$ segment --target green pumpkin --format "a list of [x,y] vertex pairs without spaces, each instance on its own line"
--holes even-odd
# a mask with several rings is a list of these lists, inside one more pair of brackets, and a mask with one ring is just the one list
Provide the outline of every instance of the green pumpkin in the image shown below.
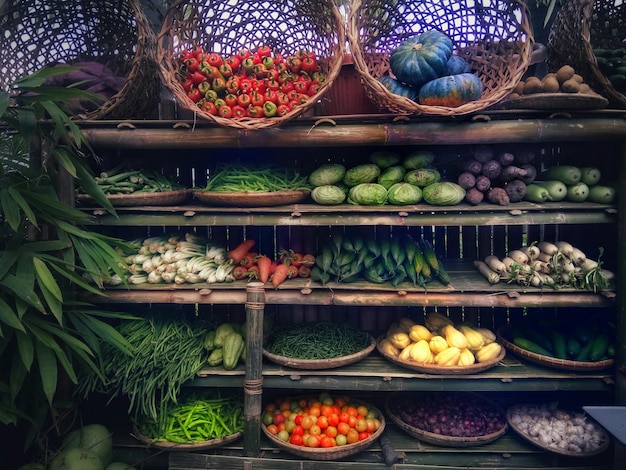
[[483,86],[481,81],[476,75],[469,73],[453,75],[443,77],[430,81],[422,86],[419,92],[419,103],[423,105],[453,107],[457,107],[469,102],[479,99],[483,91]]
[[397,79],[411,86],[418,88],[423,84],[443,75],[446,69],[446,65],[452,54],[453,42],[447,35],[436,30],[430,30],[412,37],[402,43],[390,53],[390,68]]
[[471,72],[471,67],[469,63],[463,58],[457,55],[453,54],[448,61],[446,65],[446,69],[444,75],[454,75],[463,73],[467,73]]
[[411,100],[416,100],[418,95],[418,90],[401,82],[400,81],[389,76],[385,75],[380,77],[379,80],[391,93],[405,97]]

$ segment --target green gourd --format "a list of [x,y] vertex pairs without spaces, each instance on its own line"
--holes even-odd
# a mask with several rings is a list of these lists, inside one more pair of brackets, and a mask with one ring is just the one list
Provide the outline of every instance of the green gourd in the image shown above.
[[235,368],[245,348],[245,342],[241,334],[236,332],[233,332],[226,337],[223,347],[223,365],[225,369],[230,370]]
[[463,74],[451,75],[435,79],[423,85],[420,90],[418,98],[420,104],[434,106],[457,107],[469,102],[479,99],[483,92],[484,88],[482,83],[476,75],[469,73],[461,73]]
[[379,78],[380,83],[390,92],[397,95],[407,98],[414,101],[417,99],[418,94],[418,90],[411,86],[405,84],[387,75],[384,75]]
[[436,30],[430,30],[412,37],[403,42],[390,53],[390,68],[397,79],[406,84],[417,88],[427,82],[442,76],[446,70],[446,66],[452,54],[453,42],[446,34]]

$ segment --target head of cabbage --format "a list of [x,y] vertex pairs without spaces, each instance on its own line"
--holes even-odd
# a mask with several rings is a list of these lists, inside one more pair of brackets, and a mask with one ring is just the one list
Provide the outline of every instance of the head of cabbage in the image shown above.
[[322,165],[313,171],[309,176],[309,182],[314,186],[333,185],[342,181],[344,177],[346,170],[343,165],[334,163],[328,163]]
[[373,152],[369,156],[369,161],[375,164],[381,168],[385,169],[398,164],[401,160],[400,156],[396,153],[389,150],[384,149]]
[[377,179],[377,183],[383,185],[388,189],[394,184],[403,181],[404,176],[406,172],[405,168],[400,165],[397,165],[384,169]]
[[347,169],[343,179],[343,181],[348,187],[352,187],[362,183],[370,183],[376,181],[381,172],[380,166],[372,163],[366,163]]
[[422,190],[417,186],[404,182],[400,182],[391,186],[388,190],[387,195],[387,199],[390,204],[397,205],[407,205],[416,204],[420,202],[422,198]]
[[319,204],[324,205],[337,205],[343,203],[346,197],[346,192],[341,188],[335,185],[324,185],[315,187],[311,192],[311,196],[314,201]]
[[404,180],[405,182],[421,187],[425,187],[436,182],[440,181],[441,177],[439,171],[433,168],[422,168],[408,171],[405,175]]
[[375,183],[362,183],[350,188],[348,195],[348,202],[352,204],[361,205],[384,205],[387,200],[387,189],[382,185]]

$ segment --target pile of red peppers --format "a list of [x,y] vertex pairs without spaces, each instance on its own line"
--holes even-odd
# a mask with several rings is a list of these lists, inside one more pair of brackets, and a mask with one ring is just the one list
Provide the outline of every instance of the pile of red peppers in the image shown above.
[[315,53],[311,51],[301,50],[294,54],[285,57],[264,44],[255,51],[243,49],[227,57],[215,52],[207,52],[200,47],[184,51],[179,56],[180,65],[179,76],[183,87],[189,98],[203,111],[212,115],[235,119],[247,117],[258,118],[268,118],[285,115],[317,94],[326,80],[325,74],[321,71]]

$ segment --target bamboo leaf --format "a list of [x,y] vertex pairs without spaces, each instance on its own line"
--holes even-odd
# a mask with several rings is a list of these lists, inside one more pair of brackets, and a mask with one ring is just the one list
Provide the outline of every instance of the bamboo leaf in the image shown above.
[[118,216],[113,206],[93,177],[85,166],[79,165],[77,168],[78,180],[83,191],[88,194],[102,207],[117,218]]
[[53,351],[59,362],[63,367],[68,376],[73,383],[77,383],[77,378],[70,361],[64,351],[60,347],[52,335],[46,331],[43,330],[33,323],[31,318],[25,321],[28,328],[37,339],[37,340],[45,345]]
[[31,372],[30,371],[33,362],[34,354],[34,347],[33,342],[31,337],[21,331],[17,331],[15,335],[19,353],[19,355],[27,371]]
[[28,373],[23,363],[19,357],[16,354],[12,359],[9,381],[9,386],[12,399],[15,399],[21,391],[24,381]]
[[67,241],[57,240],[46,240],[44,241],[39,241],[29,242],[24,244],[17,248],[17,252],[22,252],[26,251],[31,252],[54,252],[64,250],[71,248],[71,244]]
[[44,393],[46,395],[49,405],[52,405],[55,392],[56,391],[58,375],[57,362],[55,358],[55,352],[48,346],[41,342],[36,342],[36,353],[39,370]]
[[69,333],[68,327],[63,327],[36,317],[29,318],[29,325],[35,325],[43,331],[47,331],[52,335],[62,340],[66,345],[74,350],[82,350],[91,355],[93,354],[90,348],[78,338]]
[[9,273],[2,278],[2,285],[13,293],[17,297],[21,299],[34,308],[43,313],[45,313],[45,309],[41,301],[37,295],[32,289],[29,291],[25,291],[23,285],[17,277]]
[[4,299],[0,297],[0,321],[6,324],[10,327],[16,330],[20,331],[25,332],[24,326],[20,320],[18,313],[16,313]]
[[0,279],[15,266],[20,255],[16,250],[8,250],[0,252]]
[[32,253],[25,252],[18,258],[16,266],[15,275],[22,288],[22,289],[30,291],[34,289],[35,273],[33,262],[33,257]]
[[2,212],[4,219],[14,231],[18,231],[21,225],[22,220],[18,205],[15,202],[11,196],[9,190],[2,190],[0,193],[0,201]]
[[121,351],[125,354],[130,355],[132,350],[132,346],[124,336],[115,328],[109,324],[98,319],[91,315],[83,315],[81,317],[87,327],[95,334],[102,339],[105,343],[113,346]]
[[65,151],[65,149],[61,148],[55,148],[52,153],[61,166],[74,178],[78,177],[77,176],[76,166],[72,160],[69,156],[69,152]]
[[60,302],[64,301],[59,285],[44,261],[37,257],[33,257],[33,263],[35,270],[35,274],[37,278],[40,288],[44,288],[56,299]]
[[15,204],[23,211],[25,216],[32,225],[36,227],[38,226],[37,217],[31,207],[22,196],[21,192],[14,188],[9,188],[8,190]]

